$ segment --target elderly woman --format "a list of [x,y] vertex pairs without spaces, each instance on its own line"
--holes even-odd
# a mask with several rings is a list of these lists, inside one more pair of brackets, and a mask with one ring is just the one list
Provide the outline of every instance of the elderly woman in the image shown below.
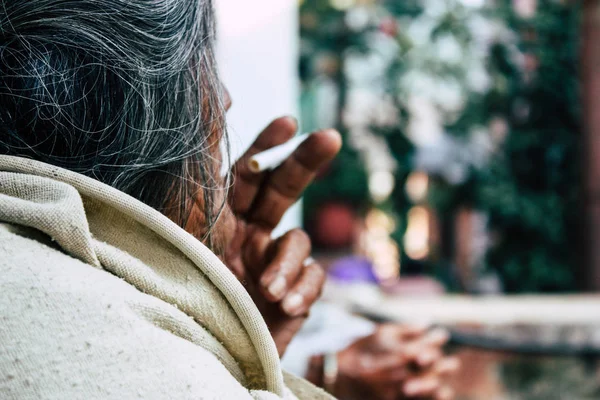
[[[213,53],[214,19],[211,0],[1,0],[0,17],[0,310],[0,399],[121,399],[142,398],[165,399],[326,398],[330,397],[303,380],[282,374],[279,358],[318,295],[325,275],[317,264],[307,261],[311,244],[303,231],[295,230],[275,241],[269,234],[320,167],[334,157],[341,144],[336,131],[320,131],[304,143],[283,165],[271,174],[250,174],[242,159],[230,186],[220,178],[220,144],[226,140],[224,117],[229,102],[217,76]],[[277,119],[260,135],[245,157],[288,140],[297,130],[293,118]]]
[[[335,156],[341,144],[339,134],[330,130],[315,133],[272,173],[251,174],[246,165],[251,155],[290,140],[298,128],[293,118],[279,118],[265,129],[226,179],[220,179],[221,149],[226,142],[225,113],[231,103],[217,76],[213,53],[214,19],[211,0],[0,0],[0,308],[0,399],[122,399],[139,398],[162,399],[221,399],[330,398],[325,392],[282,371],[279,358],[305,320],[323,285],[324,273],[310,257],[310,241],[300,229],[273,240],[270,232],[312,179],[316,171]],[[344,366],[355,364],[352,357],[376,357],[371,337],[342,351],[337,393],[345,397],[359,384],[374,395],[384,386],[376,379],[348,375]],[[412,394],[436,393],[436,388],[427,387]]]

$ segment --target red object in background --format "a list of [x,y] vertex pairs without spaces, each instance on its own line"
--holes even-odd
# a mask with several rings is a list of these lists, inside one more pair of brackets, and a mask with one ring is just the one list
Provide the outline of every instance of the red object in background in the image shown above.
[[584,150],[583,181],[583,198],[584,210],[580,220],[585,222],[580,237],[585,238],[584,247],[584,255],[585,265],[580,274],[580,278],[583,288],[592,291],[600,291],[600,240],[600,197],[596,194],[600,193],[600,142],[598,138],[600,134],[600,98],[600,47],[598,43],[600,39],[600,2],[593,0],[585,0],[582,14],[584,21],[582,29],[581,70],[582,80],[584,119],[584,135],[581,145]]
[[538,57],[534,54],[529,53],[525,53],[524,56],[524,64],[523,66],[526,72],[534,72],[538,69],[539,65],[539,61]]
[[381,21],[379,26],[379,30],[385,34],[391,37],[394,37],[398,35],[399,29],[398,23],[396,19],[392,17],[386,17]]
[[325,205],[317,212],[315,220],[313,237],[319,245],[329,248],[343,248],[351,245],[354,237],[355,215],[353,209],[348,205],[341,203],[330,203]]

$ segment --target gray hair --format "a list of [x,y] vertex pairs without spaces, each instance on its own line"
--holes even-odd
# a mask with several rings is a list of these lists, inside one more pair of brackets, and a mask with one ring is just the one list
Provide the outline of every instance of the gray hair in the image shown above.
[[0,153],[33,158],[90,176],[119,189],[162,211],[182,226],[186,225],[194,200],[202,203],[206,225],[211,227],[223,206],[225,196],[214,194],[224,188],[219,176],[219,142],[226,137],[222,89],[216,70],[213,45],[215,36],[214,15],[211,0],[0,0]]

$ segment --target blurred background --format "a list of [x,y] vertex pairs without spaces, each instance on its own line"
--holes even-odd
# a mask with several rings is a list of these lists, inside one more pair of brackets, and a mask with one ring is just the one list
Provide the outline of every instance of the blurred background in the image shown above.
[[316,257],[329,269],[330,279],[324,298],[376,321],[422,321],[452,328],[454,349],[467,365],[456,384],[463,399],[600,399],[600,223],[600,3],[596,0],[263,0],[255,2],[217,1],[220,23],[220,56],[223,76],[235,102],[229,120],[235,154],[239,154],[272,118],[281,114],[299,115],[302,132],[334,127],[345,137],[341,155],[321,172],[303,200],[287,217],[280,231],[302,224],[314,240]]
[[[506,292],[562,292],[585,288],[578,284],[578,264],[583,261],[579,220],[582,216],[581,199],[582,124],[579,73],[581,10],[575,2],[523,0],[487,2],[483,0],[441,1],[304,0],[300,9],[301,38],[302,120],[306,131],[336,125],[345,135],[346,150],[305,197],[305,220],[319,243],[326,250],[351,246],[357,251],[382,255],[394,250],[397,254],[395,264],[382,259],[378,271],[379,279],[389,279],[401,271],[403,276],[424,275],[435,277],[448,290],[473,293]],[[360,243],[338,228],[346,219],[363,219],[367,229],[378,222],[389,229],[389,249],[378,251],[382,243]]]

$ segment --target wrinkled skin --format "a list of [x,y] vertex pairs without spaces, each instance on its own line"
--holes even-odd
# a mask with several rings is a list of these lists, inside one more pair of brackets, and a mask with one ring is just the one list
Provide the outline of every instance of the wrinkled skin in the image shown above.
[[320,295],[325,279],[325,271],[315,262],[305,263],[311,252],[311,242],[306,233],[299,229],[292,230],[280,238],[272,239],[271,234],[285,213],[297,200],[305,189],[313,180],[318,170],[335,157],[341,147],[341,137],[335,130],[326,130],[314,133],[277,169],[257,174],[248,169],[248,160],[252,155],[285,142],[294,136],[297,129],[296,119],[285,117],[274,120],[260,135],[234,167],[234,181],[228,201],[229,207],[225,210],[222,221],[225,249],[222,257],[225,263],[245,286],[267,323],[281,356],[291,340],[301,327],[307,317],[310,308]]
[[455,397],[452,389],[445,384],[445,380],[459,369],[458,359],[443,356],[442,348],[449,338],[445,331],[438,329],[430,331],[422,327],[415,327],[389,324],[379,326],[375,333],[357,341],[345,349],[338,353],[338,377],[334,395],[345,400],[373,399],[388,400],[408,399],[451,400]]
[[[218,238],[225,244],[221,257],[246,288],[265,319],[281,356],[307,317],[310,308],[319,298],[325,279],[325,271],[315,262],[305,263],[311,252],[311,243],[306,233],[299,229],[292,230],[280,238],[272,239],[270,235],[285,213],[296,201],[314,178],[318,170],[333,159],[341,147],[341,137],[335,130],[318,131],[307,140],[278,168],[271,172],[253,173],[247,168],[248,160],[252,155],[285,142],[294,136],[298,126],[294,118],[284,117],[275,120],[265,129],[234,167],[234,183],[219,225]],[[451,400],[454,396],[452,390],[442,382],[458,368],[457,360],[443,357],[442,348],[448,337],[444,332],[428,332],[422,328],[405,327],[394,325],[383,325],[374,334],[356,342],[338,354],[339,372],[335,395],[345,399],[414,399]],[[191,223],[201,224],[198,219],[191,218]],[[194,215],[203,215],[197,209]]]

